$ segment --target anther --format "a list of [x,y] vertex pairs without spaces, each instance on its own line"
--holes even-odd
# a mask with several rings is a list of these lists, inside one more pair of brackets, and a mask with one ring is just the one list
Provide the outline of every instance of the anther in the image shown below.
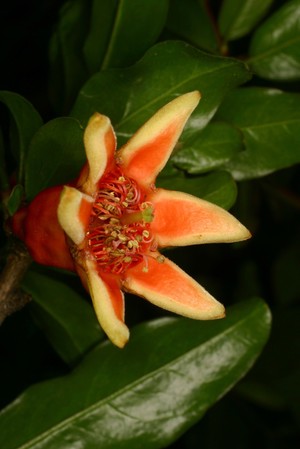
[[89,253],[96,259],[99,269],[116,274],[121,274],[130,267],[143,262],[143,271],[148,271],[148,260],[144,253],[148,250],[153,251],[153,239],[150,230],[149,225],[152,221],[154,216],[154,210],[153,205],[149,202],[141,202],[145,198],[144,194],[139,188],[135,181],[122,175],[119,169],[118,171],[108,174],[104,180],[100,183],[99,187],[93,208],[90,225],[86,235]]
[[120,233],[118,237],[121,242],[126,242],[128,239],[125,235],[121,234]]

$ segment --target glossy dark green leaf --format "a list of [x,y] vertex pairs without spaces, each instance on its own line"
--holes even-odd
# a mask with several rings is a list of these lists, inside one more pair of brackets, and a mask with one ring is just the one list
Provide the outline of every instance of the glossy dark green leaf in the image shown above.
[[202,100],[193,115],[193,119],[189,120],[187,128],[189,135],[197,132],[206,125],[213,115],[226,93],[234,87],[247,81],[250,76],[243,63],[233,59],[210,56],[182,42],[163,42],[151,48],[137,64],[127,69],[118,69],[101,72],[92,77],[82,89],[72,112],[73,116],[79,119],[85,125],[89,117],[96,111],[109,116],[115,128],[119,138],[119,145],[123,143],[148,119],[162,106],[178,95],[198,89],[202,94]]
[[165,22],[168,9],[169,0],[148,0],[142,4],[140,0],[125,0],[121,1],[111,0],[106,0],[102,1],[94,0],[92,6],[91,21],[89,31],[84,46],[84,54],[87,65],[91,74],[108,67],[116,67],[129,66],[138,60],[151,45],[153,45],[159,36],[163,28]]
[[8,174],[6,171],[5,151],[5,148],[4,143],[2,130],[0,128],[0,188],[2,192],[7,191],[9,191],[9,183]]
[[208,2],[204,0],[185,0],[184,2],[181,0],[171,0],[169,10],[166,26],[173,34],[194,45],[199,48],[210,52],[211,53],[218,53],[218,43],[217,34],[212,19],[212,14],[210,14]]
[[65,2],[60,11],[56,26],[51,37],[49,49],[50,71],[49,92],[50,99],[57,110],[65,112],[68,111],[81,86],[88,76],[88,71],[84,61],[83,50],[84,40],[88,30],[89,24],[90,4],[89,0],[73,0]]
[[259,177],[300,162],[300,94],[285,93],[279,90],[259,88],[243,88],[231,93],[226,99],[217,113],[217,119],[226,120],[241,130],[244,137],[245,150],[237,154],[225,167],[232,172],[236,179],[246,179]]
[[[89,1],[91,9],[90,20],[89,25],[83,46],[83,53],[86,65],[90,74],[92,74],[100,70],[107,50],[109,46],[111,34],[114,29],[114,23],[117,14],[118,6],[122,7],[121,3],[116,0],[103,0],[100,2],[96,0],[91,0]],[[78,18],[78,23],[80,23],[80,18]]]
[[[102,68],[132,65],[157,39],[161,32],[165,22],[168,8],[168,0],[149,0],[143,4],[138,0],[125,0],[121,2],[114,0],[74,0],[64,3],[60,12],[56,28],[53,33],[50,44],[50,98],[59,111],[68,112],[81,86],[89,76]],[[154,18],[149,27],[149,17]]]
[[42,119],[34,107],[23,97],[15,93],[7,91],[0,91],[0,102],[4,104],[8,108],[13,120],[12,124],[11,139],[12,144],[11,149],[13,151],[15,158],[18,163],[18,180],[21,184],[24,180],[24,168],[29,147],[30,142],[34,134],[42,125]]
[[293,0],[287,2],[257,29],[253,36],[250,46],[250,56],[249,63],[251,68],[261,77],[273,80],[286,80],[291,81],[300,79],[300,0]]
[[33,313],[39,325],[43,330],[49,341],[55,350],[67,364],[72,365],[79,360],[97,343],[105,336],[99,326],[92,307],[77,291],[61,281],[49,276],[30,270],[26,275],[22,282],[22,288],[33,297],[33,301],[31,307]]
[[190,176],[188,177],[176,170],[174,170],[167,173],[163,172],[159,177],[157,181],[157,186],[172,190],[182,191],[201,198],[216,204],[228,210],[235,202],[237,194],[237,186],[230,173],[223,171],[214,172],[203,176]]
[[296,416],[300,398],[299,380],[300,372],[300,359],[296,356],[300,350],[300,338],[299,329],[300,309],[299,304],[295,303],[294,306],[285,309],[281,307],[273,310],[273,323],[270,338],[265,348],[264,355],[258,362],[251,373],[247,377],[238,387],[239,393],[252,402],[273,410],[279,410],[283,411],[289,409],[289,417],[294,412]]
[[10,216],[13,216],[15,213],[19,208],[24,197],[24,188],[22,185],[18,184],[16,185],[15,185],[11,192],[7,202],[7,209]]
[[172,162],[178,167],[186,171],[191,174],[198,174],[207,172],[222,166],[238,153],[243,148],[242,137],[242,133],[237,129],[227,123],[217,122],[210,123],[203,131],[193,138],[186,140],[184,144],[185,148],[176,152],[172,158]]
[[218,20],[221,34],[225,41],[238,39],[244,36],[251,31],[258,22],[262,19],[273,2],[273,0],[242,0],[244,1],[236,0],[223,0]]
[[83,131],[78,121],[71,118],[59,118],[51,121],[44,125],[36,134],[31,143],[26,166],[26,175],[25,182],[27,197],[31,199],[42,190],[50,186],[69,182],[77,177],[81,168],[85,161],[85,155],[83,145]]
[[76,370],[68,376],[33,386],[0,414],[0,444],[7,449],[73,449],[79,445],[83,449],[113,449],[132,448],[154,449],[165,447],[204,415],[206,410],[232,387],[250,368],[261,351],[268,337],[270,325],[270,314],[262,300],[254,299],[229,308],[226,320],[202,322],[185,319],[161,319],[141,325],[133,330],[130,342],[124,350],[120,350],[107,343],[99,346],[87,356]]

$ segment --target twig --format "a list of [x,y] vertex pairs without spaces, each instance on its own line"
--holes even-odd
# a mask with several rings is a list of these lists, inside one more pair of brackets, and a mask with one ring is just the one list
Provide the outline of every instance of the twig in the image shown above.
[[20,241],[14,238],[11,242],[10,250],[3,270],[0,276],[0,325],[2,324],[6,317],[23,308],[31,299],[31,297],[20,289],[19,285],[22,279],[30,265],[32,260],[28,251],[24,244]]

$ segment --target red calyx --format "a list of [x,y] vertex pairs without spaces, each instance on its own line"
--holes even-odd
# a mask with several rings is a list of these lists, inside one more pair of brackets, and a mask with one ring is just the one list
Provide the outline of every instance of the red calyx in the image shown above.
[[45,190],[38,194],[28,206],[21,209],[12,217],[12,229],[15,235],[24,241],[34,261],[44,265],[53,266],[60,268],[74,271],[75,270],[73,261],[69,251],[64,232],[58,223],[57,210],[60,196],[63,186],[56,186]]

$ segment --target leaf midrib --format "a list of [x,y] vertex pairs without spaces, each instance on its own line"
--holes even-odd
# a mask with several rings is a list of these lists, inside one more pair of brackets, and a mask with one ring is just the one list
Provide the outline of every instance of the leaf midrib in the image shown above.
[[253,125],[241,125],[237,124],[238,128],[242,130],[251,130],[255,129],[272,127],[277,126],[283,126],[300,123],[300,117],[296,119],[295,119],[280,121],[276,121],[268,123]]
[[228,25],[226,32],[224,32],[224,37],[227,41],[231,39],[233,37],[231,36],[236,36],[236,30],[242,29],[241,28],[241,24],[246,21],[244,20],[245,10],[246,12],[249,10],[249,6],[247,2],[247,1],[244,0],[244,4],[240,10],[237,10],[233,20],[232,20],[231,24]]
[[[134,117],[150,107],[158,103],[166,97],[170,95],[179,88],[192,81],[198,78],[201,78],[211,73],[223,70],[226,68],[237,65],[239,66],[243,63],[236,61],[230,61],[230,65],[227,61],[223,61],[227,63],[220,67],[214,67],[213,69],[201,72],[202,73],[197,72],[197,74],[185,79],[168,90],[163,92],[160,96],[156,96],[153,100],[148,102],[143,106],[141,108],[137,109],[133,112],[123,119],[121,119],[119,123],[115,125],[115,129],[117,132],[119,128],[124,126],[125,123],[129,121]],[[247,71],[246,66],[243,66],[245,70],[245,74]]]
[[121,19],[120,18],[121,15],[124,2],[123,0],[119,0],[118,3],[117,8],[115,12],[114,20],[111,32],[109,41],[106,52],[101,65],[101,70],[107,69],[108,68],[112,53],[114,48],[115,42],[117,36],[119,24]]
[[[78,418],[82,418],[86,416],[102,406],[103,404],[108,403],[116,397],[127,392],[135,386],[143,382],[156,373],[176,363],[182,356],[178,356],[171,361],[150,372],[118,390],[114,393],[98,401],[94,404],[76,413],[60,422],[30,441],[14,449],[30,449],[34,445],[65,428],[70,423],[75,422]],[[235,330],[239,327],[253,315],[257,314],[258,311],[257,306],[252,312],[236,323],[225,331],[204,342],[204,344],[216,342],[221,339],[227,334]],[[185,356],[199,350],[202,344],[184,353]]]
[[291,39],[288,40],[281,44],[277,46],[274,46],[268,50],[255,56],[251,57],[245,61],[249,64],[253,64],[253,62],[255,63],[261,59],[270,57],[271,56],[277,53],[281,50],[294,44],[296,44],[300,42],[300,36],[296,36],[295,38]]

